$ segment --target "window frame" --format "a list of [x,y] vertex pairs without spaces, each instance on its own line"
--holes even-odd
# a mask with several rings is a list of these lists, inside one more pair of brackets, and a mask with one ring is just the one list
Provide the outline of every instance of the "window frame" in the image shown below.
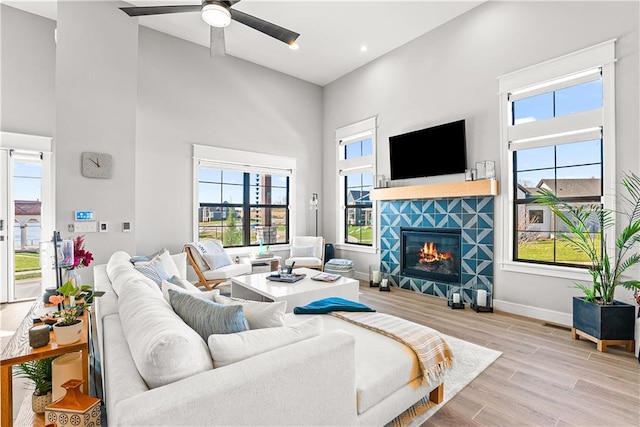
[[[334,245],[339,249],[344,249],[356,252],[371,253],[376,253],[378,248],[378,222],[377,203],[371,200],[372,240],[371,245],[350,243],[346,241],[347,221],[347,210],[349,206],[347,200],[346,176],[367,173],[371,173],[372,179],[372,190],[375,183],[376,171],[376,145],[377,117],[373,117],[336,129],[335,133],[336,153],[336,161],[337,189],[339,209],[336,210],[336,238],[338,242]],[[371,138],[371,154],[350,159],[344,159],[345,146],[363,139]]]
[[[249,211],[243,213],[243,240],[246,244],[229,247],[229,253],[240,252],[258,245],[247,244],[246,238],[250,233],[247,223],[248,221],[250,227],[250,214],[252,209],[262,207],[266,205],[252,203],[251,201],[245,202],[246,196],[249,192],[251,185],[250,178],[251,174],[271,174],[287,176],[288,186],[287,203],[283,205],[268,205],[279,208],[284,206],[287,210],[287,218],[288,230],[286,242],[269,244],[283,250],[288,248],[292,239],[295,228],[296,209],[295,196],[297,159],[245,151],[193,144],[193,182],[192,235],[195,242],[199,240],[199,215],[200,201],[199,192],[200,176],[199,172],[201,167],[207,167],[230,171],[237,171],[243,173],[243,201],[239,203],[230,203],[224,206],[237,205]],[[205,205],[220,206],[220,203],[208,203]]]
[[[519,149],[554,145],[585,140],[594,135],[602,138],[602,193],[601,201],[606,209],[615,207],[615,49],[616,38],[596,45],[498,77],[500,118],[501,158],[503,182],[502,212],[503,218],[501,268],[506,271],[583,280],[590,278],[585,268],[565,265],[524,262],[514,260],[514,251],[516,228],[515,200],[517,187],[514,176],[513,152]],[[511,101],[588,81],[596,69],[600,70],[602,77],[603,105],[600,109],[576,113],[549,120],[543,120],[511,126]],[[614,234],[610,233],[603,242],[610,251],[615,247]],[[595,119],[600,122],[599,129],[589,128]],[[550,138],[540,138],[545,134],[556,134]],[[583,132],[570,132],[582,128]]]

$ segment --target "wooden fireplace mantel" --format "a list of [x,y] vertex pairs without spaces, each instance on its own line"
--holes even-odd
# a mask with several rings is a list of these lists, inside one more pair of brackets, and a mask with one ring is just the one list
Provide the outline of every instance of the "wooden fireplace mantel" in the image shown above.
[[383,188],[373,189],[370,193],[370,200],[396,200],[415,199],[474,196],[495,196],[499,194],[498,180],[493,179],[491,180],[482,180],[435,184],[430,184],[411,186]]

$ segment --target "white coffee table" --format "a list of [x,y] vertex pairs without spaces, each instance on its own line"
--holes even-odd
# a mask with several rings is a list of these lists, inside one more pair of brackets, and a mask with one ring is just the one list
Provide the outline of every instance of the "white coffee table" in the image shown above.
[[359,282],[355,279],[342,277],[334,282],[328,282],[312,280],[311,277],[321,272],[316,270],[304,268],[299,268],[292,271],[297,274],[306,273],[306,278],[293,283],[270,281],[265,278],[272,273],[263,273],[233,277],[231,284],[231,296],[233,297],[257,301],[287,301],[287,312],[292,312],[294,307],[302,306],[319,299],[330,297],[339,297],[353,301],[359,302]]

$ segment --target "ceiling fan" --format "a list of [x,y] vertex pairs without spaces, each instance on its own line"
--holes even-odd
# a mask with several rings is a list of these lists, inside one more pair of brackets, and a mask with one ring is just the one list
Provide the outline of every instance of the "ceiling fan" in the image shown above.
[[239,22],[287,44],[294,49],[298,48],[295,42],[300,34],[240,11],[230,8],[241,0],[216,1],[204,0],[201,5],[181,5],[159,6],[129,7],[119,8],[130,16],[139,16],[165,14],[189,12],[200,12],[204,21],[210,25],[210,42],[211,56],[222,56],[226,55],[224,28],[230,24],[231,20]]

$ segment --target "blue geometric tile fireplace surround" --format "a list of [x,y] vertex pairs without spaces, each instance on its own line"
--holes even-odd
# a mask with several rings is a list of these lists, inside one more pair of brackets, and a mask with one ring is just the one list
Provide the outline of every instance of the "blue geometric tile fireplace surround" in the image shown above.
[[[490,196],[388,201],[380,201],[381,269],[390,275],[391,285],[418,292],[447,299],[449,287],[462,287],[463,302],[471,304],[474,290],[483,289],[487,291],[487,302],[491,305],[493,290],[494,218],[494,198]],[[421,227],[435,229],[460,229],[462,238],[461,285],[443,283],[400,275],[401,228],[416,228]]]

